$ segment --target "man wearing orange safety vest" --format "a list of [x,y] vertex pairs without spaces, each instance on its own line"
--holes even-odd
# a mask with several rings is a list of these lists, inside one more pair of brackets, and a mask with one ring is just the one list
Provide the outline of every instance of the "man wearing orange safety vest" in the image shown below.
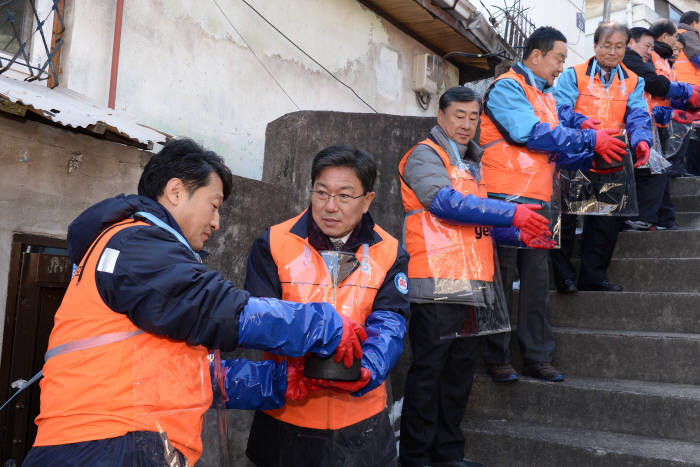
[[[679,39],[683,44],[683,50],[675,62],[674,69],[678,80],[700,86],[700,13],[692,10],[684,13],[681,17],[678,29]],[[685,170],[692,175],[700,175],[700,125],[696,122],[695,127],[692,131],[688,146],[685,155]],[[696,121],[700,119],[700,113],[697,109],[693,109],[695,112],[691,119]]]
[[351,354],[361,335],[327,303],[302,304],[252,297],[203,265],[199,253],[213,231],[219,228],[219,208],[232,191],[232,175],[219,156],[186,139],[169,142],[146,164],[138,186],[139,195],[120,196],[99,202],[80,215],[68,228],[68,254],[76,266],[64,298],[56,314],[41,381],[41,403],[36,440],[23,465],[30,466],[61,465],[194,466],[202,452],[201,430],[203,414],[212,404],[212,374],[221,375],[214,383],[228,398],[227,407],[240,409],[277,408],[299,393],[298,380],[284,363],[247,361],[242,359],[209,362],[209,349],[231,351],[241,346],[296,356],[311,352],[321,356]]
[[[629,29],[630,38],[623,60],[624,65],[644,80],[645,97],[659,136],[659,142],[663,151],[669,138],[668,123],[671,118],[678,122],[682,116],[680,111],[671,107],[671,99],[693,106],[700,104],[700,87],[694,87],[689,84],[676,81],[675,74],[668,61],[672,50],[670,45],[666,41],[674,37],[662,31],[666,28],[675,31],[675,26],[666,19],[654,24],[651,30],[639,27]],[[652,174],[648,167],[635,168],[635,178],[639,208],[639,215],[625,221],[627,230],[662,230],[670,228],[676,228],[674,207],[669,192],[670,173]],[[655,44],[656,36],[660,40]]]
[[472,307],[482,305],[474,296],[478,290],[501,290],[496,278],[492,236],[514,245],[550,246],[546,218],[534,212],[539,206],[519,205],[486,197],[480,165],[482,151],[473,140],[479,120],[482,99],[468,87],[457,86],[449,89],[440,97],[437,123],[426,138],[406,153],[399,163],[402,199],[405,211],[404,242],[410,257],[408,271],[411,305],[410,339],[412,351],[412,363],[407,376],[401,419],[400,458],[403,467],[478,465],[463,459],[465,441],[460,427],[473,379],[478,341],[476,337],[445,338],[444,329],[452,323],[460,326]]
[[[534,203],[545,205],[554,201],[553,187],[559,168],[577,169],[591,164],[594,149],[611,158],[619,158],[616,147],[621,143],[610,136],[609,131],[592,129],[596,126],[580,115],[580,124],[571,129],[568,121],[561,121],[551,92],[554,81],[562,70],[567,55],[566,38],[561,32],[551,27],[540,27],[524,43],[523,59],[491,84],[484,99],[481,129],[481,144],[484,149],[483,164],[485,185],[490,197],[513,200],[519,203]],[[524,362],[524,374],[547,381],[562,381],[564,377],[552,364],[555,344],[550,315],[547,252],[528,249],[499,248],[499,258],[506,297],[511,292],[516,266],[519,270],[520,282],[517,334]],[[510,337],[507,333],[487,337],[484,354],[489,373],[496,382],[516,381],[518,377],[510,362]]]
[[690,10],[681,16],[678,28],[678,32],[680,39],[684,45],[683,50],[675,62],[674,67],[676,74],[676,78],[680,81],[700,86],[700,14],[696,11]]
[[[594,44],[595,56],[584,62],[566,70],[559,77],[554,93],[560,115],[569,114],[581,115],[602,129],[618,135],[624,130],[635,157],[634,168],[644,165],[649,159],[652,142],[651,123],[647,102],[644,97],[644,80],[621,63],[630,36],[626,26],[610,22],[600,24],[594,33]],[[586,215],[584,221],[581,248],[582,256],[578,284],[579,290],[616,291],[624,290],[622,285],[607,282],[607,270],[622,223],[622,217]],[[555,262],[555,272],[573,282],[577,274],[567,262]],[[571,234],[561,241],[573,246],[576,220],[572,219],[568,229]],[[591,172],[589,178],[603,182],[600,172]],[[579,119],[572,119],[571,124],[577,127]],[[622,144],[618,149],[625,151],[626,145]]]
[[[289,401],[280,409],[256,412],[248,440],[247,455],[258,467],[351,465],[372,467],[388,465],[396,455],[394,432],[388,416],[386,378],[401,354],[409,309],[407,272],[408,256],[397,240],[375,224],[368,211],[375,195],[373,190],[377,169],[373,158],[363,150],[347,145],[337,145],[321,150],[313,160],[311,171],[311,202],[309,208],[294,218],[272,227],[254,242],[249,255],[245,287],[253,296],[278,298],[302,302],[333,300],[339,313],[362,325],[366,334],[361,351],[360,378],[354,381],[303,378],[298,387],[304,386],[309,390],[299,400]],[[338,262],[338,266],[327,265],[323,260],[334,253],[351,260]],[[303,366],[307,358],[290,359],[290,365]],[[332,285],[337,274],[337,286]]]

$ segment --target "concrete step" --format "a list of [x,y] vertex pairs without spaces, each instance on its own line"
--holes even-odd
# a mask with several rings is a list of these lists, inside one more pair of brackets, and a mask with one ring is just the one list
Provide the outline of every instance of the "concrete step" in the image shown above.
[[675,210],[681,212],[691,212],[700,211],[700,195],[687,195],[683,195],[675,196],[672,198]]
[[606,330],[645,331],[685,333],[700,333],[700,321],[697,316],[700,305],[700,294],[680,293],[612,292],[580,292],[573,294],[560,294],[552,291],[550,297],[552,324],[558,327],[582,328]]
[[679,226],[686,228],[700,228],[700,212],[680,212],[676,211],[676,221]]
[[696,230],[675,230],[644,232],[620,232],[614,254],[614,258],[695,258],[700,257],[700,229]]
[[[700,258],[675,258],[671,259],[639,258],[613,258],[607,270],[607,275],[609,282],[622,284],[625,291],[640,292],[677,292],[696,293],[700,292]],[[572,259],[575,270],[579,270],[579,259]]]
[[616,433],[544,426],[535,424],[505,420],[479,420],[466,417],[462,423],[462,429],[467,440],[465,452],[465,457],[485,464],[491,467],[563,467],[683,467],[700,465],[700,444],[687,442],[652,438]]
[[486,375],[476,375],[466,414],[468,418],[490,419],[502,418],[557,427],[616,432],[644,436],[689,441],[700,441],[700,425],[694,415],[700,413],[700,386],[640,381],[571,377],[560,383],[550,383],[525,377],[516,383],[495,383]]
[[672,197],[679,196],[683,196],[700,195],[700,177],[680,177],[671,179],[669,191]]
[[554,360],[555,366],[567,376],[578,376],[602,378],[628,379],[672,383],[700,385],[700,366],[697,359],[700,354],[700,334],[601,330],[566,328],[554,328],[556,346]]

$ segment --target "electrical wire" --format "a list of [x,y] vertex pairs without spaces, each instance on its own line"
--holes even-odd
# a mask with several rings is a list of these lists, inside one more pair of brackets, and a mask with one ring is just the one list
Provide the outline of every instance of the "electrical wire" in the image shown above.
[[228,23],[238,35],[242,40],[255,58],[280,89],[291,102],[298,111],[300,108],[289,94],[271,72],[252,48],[244,37],[238,30],[226,14],[222,8],[216,0],[212,0]]
[[363,103],[374,112],[379,113],[368,103],[350,86],[341,80],[299,46],[272,23],[249,3],[245,0],[240,0],[246,5],[270,26],[303,54],[311,60],[339,83],[348,89]]

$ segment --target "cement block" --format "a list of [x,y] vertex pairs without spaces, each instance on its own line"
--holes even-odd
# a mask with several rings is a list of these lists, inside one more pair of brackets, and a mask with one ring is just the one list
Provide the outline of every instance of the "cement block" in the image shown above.
[[700,333],[700,322],[697,318],[697,312],[700,305],[700,294],[676,293],[622,292],[618,293],[598,292],[579,292],[575,294],[560,294],[552,291],[550,298],[552,325],[560,327],[636,331],[645,331],[691,333]]
[[549,383],[530,378],[522,378],[519,382],[512,384],[494,383],[487,375],[478,375],[475,380],[465,417],[485,419],[501,418],[558,427],[615,432],[685,441],[695,441],[700,439],[700,426],[695,418],[687,414],[700,413],[700,386],[621,380],[569,377],[562,383]]
[[675,196],[672,198],[675,209],[680,212],[691,212],[700,211],[700,195],[684,195]]
[[700,366],[697,362],[697,357],[700,353],[700,334],[665,333],[651,332],[597,330],[566,328],[555,328],[556,345],[554,363],[565,375],[604,378],[633,379],[637,380],[686,384],[700,384]]
[[673,178],[670,183],[670,187],[669,191],[672,197],[679,196],[700,195],[700,177],[679,177],[677,178]]
[[685,258],[700,257],[700,229],[698,230],[675,230],[644,232],[621,232],[614,253],[615,258]]
[[566,429],[506,420],[476,420],[467,418],[463,421],[462,428],[467,441],[464,457],[486,464],[490,467],[560,467],[564,466],[589,467],[683,467],[700,465],[700,444],[614,433],[576,429]]
[[680,212],[676,211],[676,221],[679,226],[686,228],[700,228],[700,212]]

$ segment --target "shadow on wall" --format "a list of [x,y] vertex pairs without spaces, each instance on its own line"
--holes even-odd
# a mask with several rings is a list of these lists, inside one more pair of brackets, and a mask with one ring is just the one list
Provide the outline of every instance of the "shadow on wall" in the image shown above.
[[[308,206],[309,198],[311,163],[315,155],[323,148],[336,144],[350,144],[361,148],[373,155],[378,165],[378,176],[375,186],[376,197],[370,211],[375,221],[390,233],[400,239],[404,213],[402,205],[397,165],[402,156],[426,135],[436,123],[435,118],[413,117],[380,114],[304,111],[287,114],[268,124],[266,131],[265,155],[262,181],[235,176],[232,195],[221,208],[221,230],[206,244],[211,255],[206,261],[208,266],[217,270],[241,288],[244,282],[247,257],[253,241],[271,226],[296,215]],[[252,412],[230,410],[228,414],[228,442],[232,465],[246,465],[245,452],[249,428],[252,421]],[[205,417],[204,438],[204,454],[197,467],[218,466],[220,457],[217,438],[216,411],[210,410]],[[394,401],[401,401],[410,355],[406,350],[392,373],[391,393]],[[261,353],[253,351],[239,351],[227,356],[260,359]]]

